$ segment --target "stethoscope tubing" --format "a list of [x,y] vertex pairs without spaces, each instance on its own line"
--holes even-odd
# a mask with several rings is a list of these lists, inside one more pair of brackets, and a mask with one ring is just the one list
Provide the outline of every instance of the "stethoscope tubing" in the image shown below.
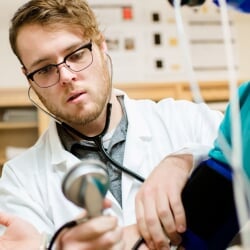
[[[141,183],[145,181],[145,178],[131,170],[120,164],[116,161],[109,155],[104,147],[102,142],[102,138],[105,134],[108,129],[110,121],[111,112],[112,104],[110,103],[107,104],[106,120],[104,128],[102,132],[98,135],[93,137],[89,137],[81,133],[77,130],[65,123],[59,120],[56,116],[49,112],[44,108],[42,107],[33,100],[30,93],[31,89],[31,85],[28,89],[28,97],[33,104],[39,109],[41,110],[50,117],[56,122],[63,127],[67,129],[80,138],[89,141],[93,141],[95,144],[97,148],[104,158],[108,161],[115,167],[121,171],[125,173],[139,181]],[[56,239],[60,233],[64,228],[68,228],[72,227],[76,225],[76,221],[70,221],[57,230],[52,239],[50,242],[48,249],[51,250]],[[139,249],[140,245],[141,245],[145,242],[143,238],[141,236],[136,242],[132,249],[135,250]],[[112,61],[109,55],[107,55],[110,60],[111,64],[111,71],[112,69]]]
[[83,139],[86,140],[94,142],[97,148],[104,158],[108,161],[115,167],[121,171],[129,175],[137,180],[141,182],[143,182],[146,180],[142,176],[127,168],[116,161],[109,155],[104,147],[102,142],[102,138],[106,132],[109,126],[111,110],[112,105],[110,104],[112,103],[108,103],[107,108],[106,120],[104,129],[103,130],[99,135],[91,137],[89,137],[81,133],[77,130],[76,130],[67,124],[63,122],[61,122],[56,119],[56,122],[59,122],[60,125],[74,134]]

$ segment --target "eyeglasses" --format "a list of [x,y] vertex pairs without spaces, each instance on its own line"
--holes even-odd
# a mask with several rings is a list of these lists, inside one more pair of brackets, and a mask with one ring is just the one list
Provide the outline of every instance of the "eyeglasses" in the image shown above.
[[50,64],[46,66],[27,74],[26,77],[30,80],[35,82],[39,87],[43,88],[47,88],[57,84],[59,82],[60,78],[60,72],[58,68],[60,64],[65,64],[66,67],[71,71],[75,72],[79,72],[87,68],[91,65],[93,61],[92,48],[92,41],[90,41],[90,42],[82,46],[73,52],[69,54],[65,57],[61,63],[57,64]]

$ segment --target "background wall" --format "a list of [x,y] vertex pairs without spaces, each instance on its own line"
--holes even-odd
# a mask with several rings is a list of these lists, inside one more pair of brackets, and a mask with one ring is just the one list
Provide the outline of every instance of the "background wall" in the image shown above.
[[[187,81],[187,76],[178,38],[174,18],[173,8],[168,5],[165,0],[157,0],[153,1],[147,0],[142,1],[134,0],[127,0],[125,4],[123,0],[89,0],[97,14],[98,18],[102,24],[102,27],[109,43],[110,54],[113,59],[114,65],[114,81],[123,83],[142,82],[170,82]],[[219,21],[220,16],[217,8],[207,0],[206,5],[195,9],[187,8],[183,8],[183,17],[187,34],[189,38],[192,57],[197,73],[198,79],[204,81],[214,81],[226,79],[225,58],[223,52],[223,47],[221,31],[221,27]],[[1,41],[0,52],[0,72],[1,80],[0,87],[19,87],[26,86],[26,78],[22,75],[19,63],[10,49],[8,39],[8,28],[10,19],[16,8],[27,1],[25,0],[0,1],[0,37]],[[248,69],[250,54],[249,46],[250,42],[249,29],[250,15],[240,13],[233,10],[230,12],[236,57],[235,66],[238,67],[240,80],[244,80],[249,78],[250,73]],[[158,16],[158,22],[152,19],[156,13]]]
[[1,1],[0,4],[0,42],[1,40],[0,47],[0,77],[1,81],[0,83],[0,87],[7,87],[26,86],[26,79],[22,74],[20,69],[20,65],[16,58],[13,54],[10,48],[8,38],[8,33],[9,21],[12,16],[13,12],[23,3],[27,1],[23,0],[12,0],[10,1]]

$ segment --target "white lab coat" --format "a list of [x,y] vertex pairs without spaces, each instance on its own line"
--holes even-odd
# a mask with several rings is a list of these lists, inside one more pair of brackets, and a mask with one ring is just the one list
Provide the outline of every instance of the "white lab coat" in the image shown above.
[[[0,210],[4,210],[8,212],[17,214],[33,223],[36,228],[40,231],[44,231],[51,234],[64,223],[77,217],[82,210],[70,202],[65,198],[61,190],[61,182],[66,172],[75,164],[80,160],[70,153],[64,150],[57,133],[54,120],[52,121],[48,129],[40,138],[35,145],[20,155],[5,164],[0,184]],[[217,133],[218,126],[222,118],[222,114],[216,111],[212,111],[205,105],[201,104],[197,105],[186,101],[175,101],[169,98],[157,103],[147,100],[135,100],[129,99],[125,94],[124,101],[128,119],[128,126],[123,165],[146,178],[157,164],[167,155],[182,149],[190,151],[194,150],[197,159],[199,159],[200,143],[210,148]],[[120,224],[124,225],[128,225],[135,222],[134,201],[135,195],[141,184],[126,174],[122,174],[122,200],[123,208],[122,210],[110,192],[106,196],[112,200],[113,205],[109,212],[115,214],[119,217]],[[116,94],[123,94],[117,90]]]

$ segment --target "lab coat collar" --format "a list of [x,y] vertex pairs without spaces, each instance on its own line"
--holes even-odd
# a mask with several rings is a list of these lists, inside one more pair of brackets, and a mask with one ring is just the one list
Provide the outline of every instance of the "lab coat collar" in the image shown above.
[[58,135],[58,133],[56,127],[56,123],[55,121],[51,121],[49,125],[48,134],[49,132],[49,139],[51,154],[51,163],[54,168],[54,170],[60,170],[64,172],[65,172],[71,168],[71,167],[80,162],[80,160],[72,154],[66,150],[64,148]]
[[[147,156],[149,143],[152,139],[152,135],[148,127],[148,124],[145,123],[145,119],[141,115],[141,111],[138,107],[134,102],[139,102],[132,99],[128,98],[128,96],[124,94],[124,101],[127,114],[128,118],[128,124],[127,137],[124,155],[124,166],[129,169],[145,178],[146,178],[145,174],[145,165],[149,163],[147,161],[148,157]],[[131,191],[135,184],[136,186],[141,184],[139,181],[132,177],[128,175],[123,173],[122,180],[122,188],[123,192],[122,203],[126,204],[131,192]]]
[[136,131],[135,136],[143,140],[150,140],[151,136],[152,137],[151,133],[148,128],[148,127],[145,123],[141,122],[144,120],[142,119],[141,118],[141,114],[137,109],[136,111],[134,103],[139,101],[138,100],[130,99],[125,92],[122,91],[117,89],[114,89],[114,92],[116,96],[124,96],[124,100],[125,108],[127,113],[128,121],[132,121],[134,122],[129,122],[129,129],[131,129],[131,131]]

